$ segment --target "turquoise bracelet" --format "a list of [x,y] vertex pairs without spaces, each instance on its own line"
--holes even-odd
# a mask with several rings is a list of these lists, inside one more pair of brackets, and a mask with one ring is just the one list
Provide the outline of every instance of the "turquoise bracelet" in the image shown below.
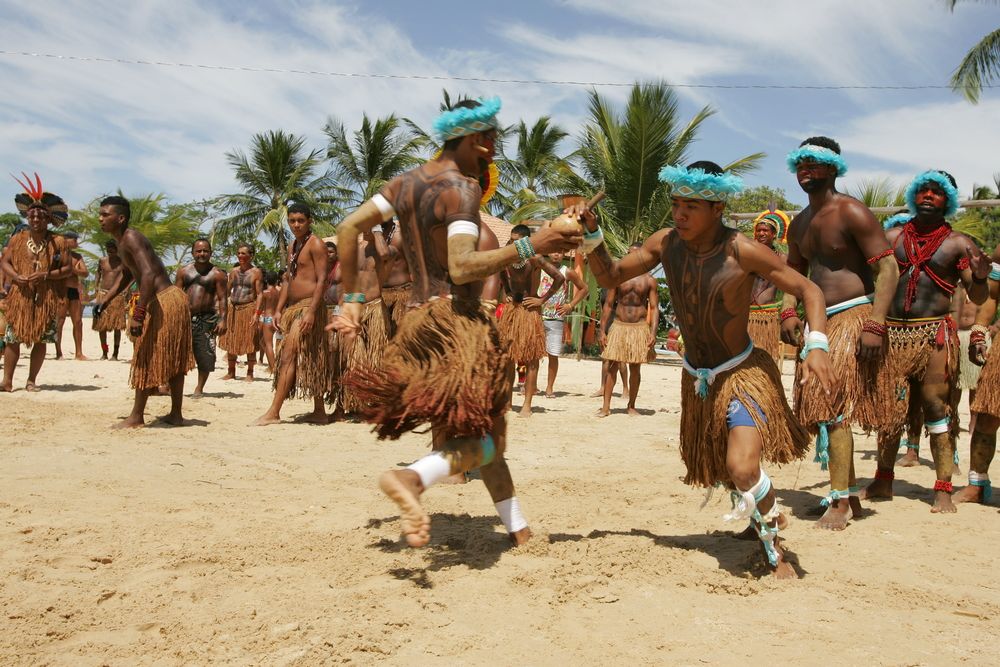
[[518,253],[519,258],[522,260],[527,260],[535,256],[536,253],[529,237],[523,237],[515,241],[514,245]]
[[800,359],[804,360],[811,351],[815,349],[819,349],[829,353],[829,346],[827,342],[811,341],[806,343],[800,355]]
[[344,303],[357,303],[362,304],[366,301],[364,293],[346,293],[344,296]]

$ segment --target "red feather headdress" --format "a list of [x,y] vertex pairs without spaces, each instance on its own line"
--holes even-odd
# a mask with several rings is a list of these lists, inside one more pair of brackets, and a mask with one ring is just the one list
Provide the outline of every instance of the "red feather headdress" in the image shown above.
[[21,216],[26,217],[29,209],[35,207],[41,207],[48,211],[50,215],[56,219],[57,223],[66,221],[68,216],[68,207],[62,198],[44,190],[39,175],[34,172],[34,180],[22,171],[23,182],[15,176],[11,175],[25,191],[15,196],[15,204]]

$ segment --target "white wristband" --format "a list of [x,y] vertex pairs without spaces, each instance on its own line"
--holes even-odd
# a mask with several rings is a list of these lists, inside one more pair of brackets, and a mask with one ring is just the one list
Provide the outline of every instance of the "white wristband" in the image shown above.
[[449,223],[448,228],[447,237],[450,238],[457,235],[471,235],[477,238],[479,237],[479,228],[477,224],[473,222],[465,220],[459,220]]
[[495,503],[496,509],[508,533],[515,533],[527,527],[528,523],[521,512],[518,500],[516,496]]
[[382,194],[378,193],[372,197],[372,201],[381,213],[383,221],[388,221],[395,215],[395,211],[392,205]]
[[805,341],[807,343],[823,343],[828,344],[828,338],[826,334],[822,332],[816,331],[809,331],[806,336]]

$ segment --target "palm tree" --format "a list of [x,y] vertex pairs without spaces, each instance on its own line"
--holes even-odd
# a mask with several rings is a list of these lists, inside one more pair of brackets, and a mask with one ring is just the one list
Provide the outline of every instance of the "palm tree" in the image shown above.
[[[590,120],[583,131],[572,159],[579,167],[578,174],[567,170],[561,174],[559,186],[567,191],[590,195],[602,189],[607,193],[602,208],[602,225],[607,243],[613,252],[623,253],[631,243],[643,239],[667,224],[670,208],[669,189],[658,180],[658,172],[665,165],[683,163],[702,123],[715,112],[709,107],[703,107],[685,125],[680,124],[677,96],[667,84],[661,82],[634,85],[624,109],[620,112],[596,92],[590,95]],[[757,168],[765,154],[757,153],[740,159],[724,167],[728,172],[743,174]]]
[[[904,209],[906,205],[904,198],[906,187],[896,185],[890,178],[874,178],[872,179],[863,179],[853,188],[849,188],[847,194],[861,201],[869,208],[897,206]],[[882,221],[891,214],[876,214],[877,218]]]
[[493,213],[515,224],[522,220],[533,217],[530,205],[540,202],[546,203],[545,199],[557,193],[558,174],[570,169],[564,158],[558,156],[558,146],[569,134],[553,122],[549,116],[542,116],[530,128],[522,119],[509,133],[516,137],[516,154],[511,158],[502,153],[497,162],[500,177],[498,191],[490,206]]
[[[199,227],[204,218],[204,209],[199,203],[170,203],[164,194],[147,194],[129,198],[131,215],[129,226],[148,238],[156,254],[163,260],[169,271],[174,270],[186,261],[192,244],[200,235]],[[75,231],[80,234],[80,252],[94,264],[100,256],[84,248],[83,244],[91,244],[100,248],[112,237],[101,230],[98,213],[102,196],[91,201],[84,209],[71,211],[68,222],[62,229]],[[124,196],[119,189],[116,194]]]
[[373,121],[364,113],[360,130],[354,132],[353,137],[349,137],[343,123],[331,117],[323,128],[329,139],[327,154],[333,165],[333,174],[337,183],[348,192],[347,203],[353,208],[375,195],[383,185],[397,175],[419,164],[421,160],[418,155],[424,144],[423,140],[411,131],[403,128],[403,123],[393,115]]
[[213,237],[219,235],[224,239],[254,239],[264,233],[278,248],[283,266],[287,260],[287,244],[290,237],[287,228],[287,206],[291,201],[302,202],[310,206],[314,220],[314,231],[319,235],[333,233],[332,221],[342,215],[338,203],[346,194],[336,186],[330,172],[321,169],[324,159],[321,150],[307,151],[304,138],[278,130],[254,135],[250,144],[249,155],[237,148],[226,154],[242,193],[220,195],[214,202],[225,217],[217,221],[212,231]]
[[[963,59],[953,74],[950,83],[953,90],[962,93],[968,100],[974,104],[978,102],[983,86],[988,85],[1000,74],[1000,28],[984,36],[981,41],[972,47]],[[955,5],[961,0],[945,0],[950,9],[954,10]]]

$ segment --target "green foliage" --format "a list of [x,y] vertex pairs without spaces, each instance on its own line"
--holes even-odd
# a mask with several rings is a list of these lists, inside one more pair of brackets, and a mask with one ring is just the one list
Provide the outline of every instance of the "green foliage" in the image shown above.
[[[991,254],[1000,244],[1000,209],[994,208],[969,208],[957,215],[952,222],[953,228],[972,237],[987,254]],[[973,185],[972,199],[995,199],[1000,198],[1000,174],[996,174],[994,185],[996,189],[988,185]]]
[[983,37],[981,41],[970,49],[954,72],[950,82],[952,89],[964,95],[968,101],[974,104],[978,102],[983,86],[989,84],[1000,75],[1000,28]]
[[360,129],[349,136],[342,122],[330,117],[323,129],[328,138],[327,157],[333,165],[333,176],[338,185],[345,189],[346,199],[344,203],[351,208],[356,207],[376,194],[384,184],[397,175],[421,163],[419,153],[425,142],[422,137],[405,128],[403,122],[392,115],[372,121],[364,113]]
[[343,215],[339,203],[349,197],[349,191],[336,186],[331,174],[323,169],[323,153],[318,150],[307,151],[304,138],[279,130],[253,135],[248,155],[238,148],[226,154],[242,193],[219,195],[213,203],[225,216],[215,224],[212,233],[226,245],[238,240],[255,239],[262,235],[278,247],[283,267],[286,260],[290,233],[287,227],[287,205],[293,201],[306,203],[312,209],[315,233],[322,236],[333,233],[332,223]]
[[[898,185],[888,178],[873,178],[871,179],[863,179],[853,188],[848,190],[847,194],[861,201],[870,208],[887,207],[905,207],[905,196],[906,185]],[[886,220],[891,214],[875,214],[880,221]]]
[[504,149],[497,161],[499,173],[499,184],[497,192],[489,206],[492,213],[515,224],[535,217],[550,218],[558,214],[547,208],[538,208],[538,203],[548,204],[547,198],[556,194],[559,174],[570,169],[564,158],[558,156],[558,146],[569,133],[553,123],[549,116],[542,116],[530,128],[522,119],[509,134],[516,138],[516,152],[509,157]]
[[4,245],[11,235],[16,227],[22,220],[19,214],[15,213],[4,213],[0,215],[0,246]]
[[[742,192],[730,198],[726,207],[728,213],[760,213],[772,207],[779,210],[785,211],[800,210],[800,206],[787,199],[785,192],[782,188],[775,188],[768,186],[756,186],[747,188]],[[749,232],[753,220],[745,220],[738,223],[738,228],[745,232]]]

